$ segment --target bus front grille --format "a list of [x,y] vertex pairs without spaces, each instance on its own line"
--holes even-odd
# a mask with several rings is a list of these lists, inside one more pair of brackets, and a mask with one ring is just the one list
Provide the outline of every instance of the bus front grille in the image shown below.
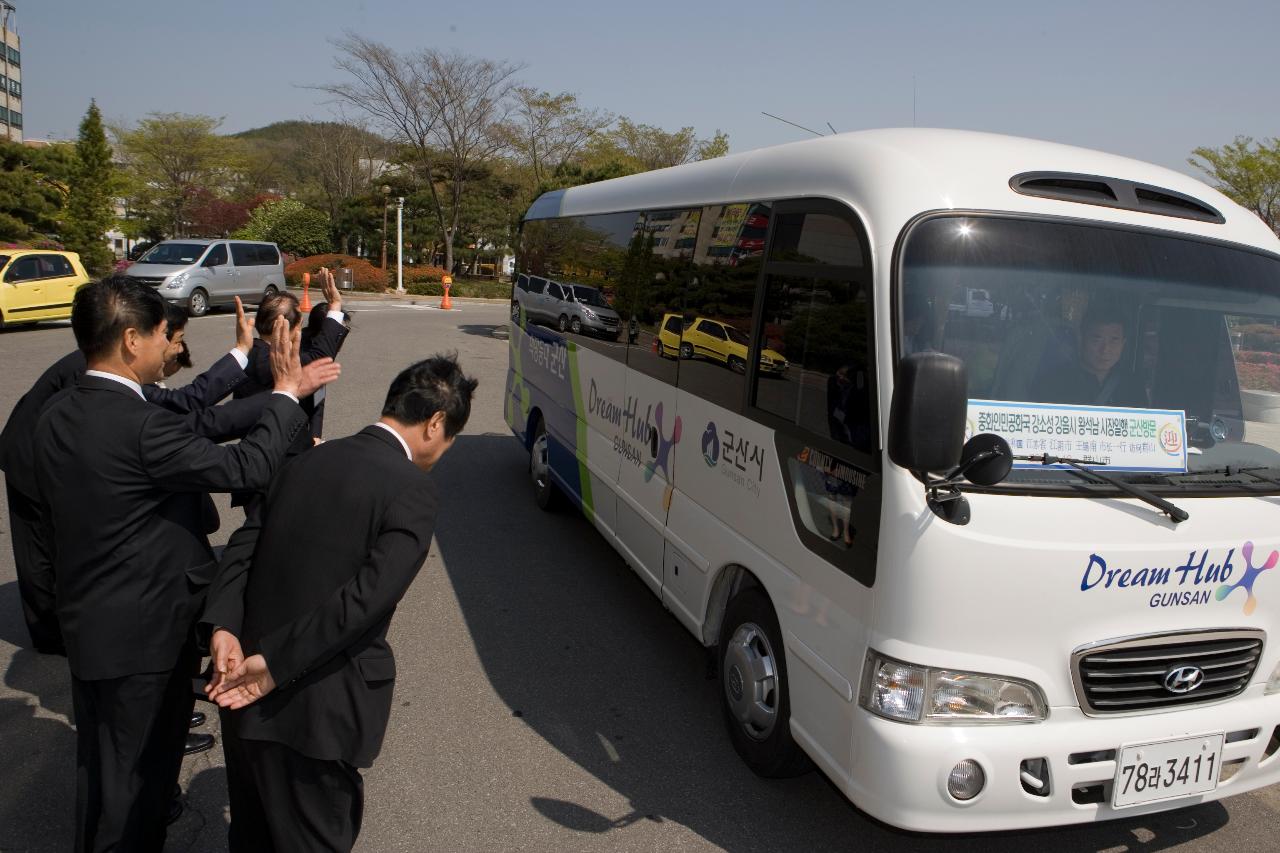
[[1090,716],[1171,710],[1225,700],[1239,694],[1247,687],[1261,658],[1265,635],[1262,631],[1241,629],[1152,635],[1103,642],[1077,649],[1072,657],[1072,672],[1081,709]]

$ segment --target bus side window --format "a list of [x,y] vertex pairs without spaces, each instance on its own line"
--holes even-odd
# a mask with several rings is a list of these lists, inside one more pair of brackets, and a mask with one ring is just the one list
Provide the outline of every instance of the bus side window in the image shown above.
[[645,375],[671,385],[677,384],[677,377],[684,368],[682,355],[683,333],[686,317],[686,292],[694,275],[692,262],[693,244],[701,216],[700,208],[647,212],[643,230],[633,238],[628,248],[619,303],[622,323],[627,330],[627,365]]
[[751,361],[751,335],[756,295],[770,208],[766,203],[739,203],[705,207],[696,228],[687,227],[674,237],[691,250],[693,267],[685,293],[684,329],[680,345],[679,388],[731,411],[740,412],[744,403],[746,374]]

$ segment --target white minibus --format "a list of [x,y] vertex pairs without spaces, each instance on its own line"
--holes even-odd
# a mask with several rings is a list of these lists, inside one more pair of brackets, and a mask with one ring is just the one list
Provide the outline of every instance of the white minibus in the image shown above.
[[943,832],[1017,829],[1138,815],[1214,800],[1280,782],[1280,246],[1259,218],[1189,176],[1133,160],[1056,144],[970,132],[906,129],[841,134],[544,194],[522,222],[517,274],[598,287],[629,333],[616,340],[534,325],[518,310],[512,323],[505,417],[530,454],[534,496],[544,509],[562,500],[578,507],[675,617],[717,656],[724,719],[736,751],[758,774],[783,777],[817,765],[863,811],[898,828]]

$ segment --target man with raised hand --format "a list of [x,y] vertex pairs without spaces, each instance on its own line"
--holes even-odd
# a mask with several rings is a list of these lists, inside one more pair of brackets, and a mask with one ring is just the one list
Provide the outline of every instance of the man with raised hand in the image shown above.
[[[424,562],[432,536],[437,504],[430,471],[468,420],[475,381],[465,376],[454,357],[436,356],[407,367],[391,384],[379,421],[351,437],[330,441],[290,460],[229,542],[200,627],[212,631],[213,678],[207,692],[224,709],[222,730],[231,808],[229,842],[232,851],[350,850],[359,832],[363,811],[362,769],[371,766],[381,747],[391,709],[396,665],[386,636],[394,610]],[[311,525],[317,501],[325,508],[326,524]]]
[[193,628],[216,563],[205,533],[202,499],[205,492],[264,488],[275,474],[290,442],[308,423],[297,402],[303,379],[296,334],[290,339],[285,323],[278,325],[271,357],[276,390],[257,424],[237,446],[220,446],[195,434],[182,417],[146,401],[143,386],[161,379],[167,345],[164,300],[153,290],[119,275],[82,288],[73,304],[72,327],[88,368],[75,387],[64,390],[47,404],[35,430],[35,468],[56,581],[57,615],[69,659],[77,734],[76,850],[160,851],[193,702],[189,679],[198,659]]

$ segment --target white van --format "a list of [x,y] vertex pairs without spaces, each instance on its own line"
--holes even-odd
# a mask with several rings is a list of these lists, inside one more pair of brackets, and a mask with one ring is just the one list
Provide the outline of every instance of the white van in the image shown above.
[[203,316],[212,306],[232,304],[238,295],[245,304],[257,304],[264,298],[285,289],[284,262],[275,243],[222,239],[183,238],[159,242],[127,269],[125,274],[135,280],[153,287],[170,303],[185,307],[191,316]]
[[[1132,160],[1050,143],[968,132],[892,129],[838,135],[550,193],[534,202],[522,224],[520,274],[541,278],[558,269],[592,269],[631,334],[625,347],[513,320],[505,411],[511,429],[531,451],[530,472],[540,506],[565,498],[578,507],[674,615],[718,656],[723,712],[734,748],[757,773],[787,776],[815,763],[860,808],[891,825],[922,831],[1006,830],[1137,815],[1213,800],[1280,782],[1280,417],[1280,241],[1252,214],[1187,175]],[[659,323],[671,316],[708,318],[744,334],[754,351],[741,374],[709,359],[666,359]],[[761,368],[766,350],[786,359],[785,373]]]

